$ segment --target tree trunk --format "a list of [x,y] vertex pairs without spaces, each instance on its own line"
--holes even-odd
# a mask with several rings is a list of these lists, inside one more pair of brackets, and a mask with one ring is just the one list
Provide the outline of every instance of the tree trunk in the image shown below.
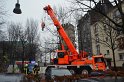
[[23,48],[22,59],[22,73],[24,73],[24,59],[25,61],[24,57],[25,55],[24,50],[24,46],[23,44]]
[[115,53],[114,49],[112,49],[113,59],[114,67],[114,71],[118,71],[117,70],[115,59]]
[[12,61],[13,71],[11,72],[15,73],[14,66],[15,63],[14,58],[14,54],[12,54],[12,59],[13,57]]

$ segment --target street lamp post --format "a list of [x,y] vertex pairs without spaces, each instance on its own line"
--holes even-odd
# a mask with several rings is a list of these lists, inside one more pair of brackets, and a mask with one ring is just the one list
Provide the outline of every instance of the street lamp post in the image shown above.
[[21,14],[22,12],[20,8],[19,0],[17,0],[17,4],[16,2],[15,7],[13,10],[14,13],[17,14]]

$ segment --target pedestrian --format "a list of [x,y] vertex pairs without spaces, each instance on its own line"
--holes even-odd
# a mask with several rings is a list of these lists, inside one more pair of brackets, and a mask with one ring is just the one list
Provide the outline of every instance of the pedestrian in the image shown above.
[[32,74],[34,66],[34,64],[30,63],[28,65],[28,74]]

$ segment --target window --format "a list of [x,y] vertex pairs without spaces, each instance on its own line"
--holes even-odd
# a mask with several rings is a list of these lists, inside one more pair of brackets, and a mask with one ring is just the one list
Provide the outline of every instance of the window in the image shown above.
[[98,31],[98,27],[99,26],[95,25],[94,33],[97,33]]
[[105,38],[106,42],[108,42],[108,37]]
[[87,41],[85,37],[84,39],[84,43]]
[[70,71],[67,69],[53,69],[52,71],[52,75],[59,76],[68,75],[72,75]]
[[117,34],[118,36],[123,34],[123,32],[121,31],[117,31]]
[[83,31],[86,31],[86,27],[85,29],[86,26],[84,26]]
[[117,10],[115,11],[114,11],[113,15],[113,19],[118,20],[118,18],[121,18],[121,15],[119,11]]
[[119,53],[119,60],[124,60],[124,53]]
[[95,63],[104,62],[104,58],[95,58]]
[[[108,29],[108,28],[107,24],[104,24],[104,31],[107,31]],[[107,21],[106,23],[108,23]]]
[[109,50],[105,50],[107,51],[107,55],[111,55],[110,54]]
[[64,56],[64,52],[58,52],[58,56],[59,58],[63,58]]
[[96,48],[97,54],[100,54],[100,45],[97,45]]
[[106,24],[104,24],[104,25],[104,29],[106,32],[107,28]]
[[97,36],[96,41],[98,44],[99,42],[99,38]]
[[122,50],[124,49],[124,37],[120,37],[119,39],[118,37],[118,41],[119,49]]
[[96,42],[97,43],[99,43],[99,38],[98,34],[95,34]]

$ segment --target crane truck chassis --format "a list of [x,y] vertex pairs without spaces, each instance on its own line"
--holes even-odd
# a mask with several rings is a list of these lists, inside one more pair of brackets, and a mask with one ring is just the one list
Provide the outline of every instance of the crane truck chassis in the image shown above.
[[56,27],[59,34],[66,44],[69,50],[65,50],[62,46],[62,49],[60,50],[56,50],[57,55],[56,58],[53,59],[53,64],[55,65],[50,65],[46,68],[49,69],[51,67],[55,67],[59,68],[62,67],[66,68],[70,70],[74,73],[79,74],[87,73],[88,75],[91,71],[95,70],[96,71],[102,71],[106,70],[106,65],[105,61],[104,56],[100,54],[101,55],[97,55],[95,56],[89,57],[87,52],[83,51],[82,50],[79,54],[76,50],[74,46],[68,36],[64,30],[64,29],[58,20],[55,14],[54,13],[54,12],[50,5],[47,6],[43,8],[51,18],[53,22]]

